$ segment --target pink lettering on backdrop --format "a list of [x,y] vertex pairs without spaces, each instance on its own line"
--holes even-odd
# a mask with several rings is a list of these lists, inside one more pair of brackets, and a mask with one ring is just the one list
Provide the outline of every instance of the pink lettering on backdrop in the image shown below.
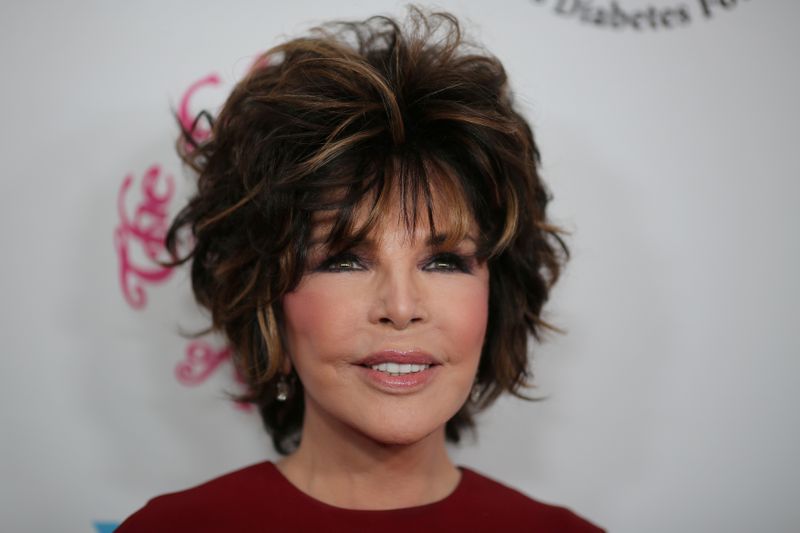
[[[188,344],[185,351],[185,358],[175,366],[175,376],[180,383],[189,386],[197,385],[206,381],[224,361],[230,359],[232,351],[228,346],[216,350],[210,343],[204,340],[195,340]],[[244,410],[250,410],[252,405],[241,402],[234,402],[237,407]],[[235,371],[235,379],[239,383],[244,385],[244,381],[239,373]]]
[[[170,259],[164,241],[169,226],[168,209],[175,192],[173,176],[162,174],[160,165],[154,164],[145,173],[141,181],[140,196],[136,201],[132,216],[128,216],[126,200],[135,181],[132,174],[127,175],[121,185],[117,199],[119,223],[114,232],[114,241],[119,261],[119,277],[121,289],[128,304],[134,309],[142,310],[147,304],[147,287],[165,283],[172,276],[173,269],[161,265],[158,261]],[[176,365],[174,373],[178,382],[188,387],[204,383],[231,355],[231,347],[215,348],[206,340],[194,340],[187,344],[183,359]],[[208,139],[211,133],[210,129],[199,124],[190,109],[191,98],[203,87],[220,85],[221,81],[217,74],[212,73],[191,84],[181,97],[178,112],[178,119],[185,130],[191,133],[192,139],[199,144]],[[239,409],[248,410],[252,408],[250,404],[234,402]],[[235,371],[234,376],[238,384],[245,384],[241,375]],[[187,143],[184,148],[191,150],[191,144]]]
[[[126,197],[134,182],[133,174],[126,176],[120,188],[117,199],[119,223],[114,232],[114,241],[119,261],[119,279],[123,294],[129,305],[135,309],[143,308],[147,301],[145,286],[163,283],[171,276],[172,269],[160,265],[158,261],[167,258],[164,242],[164,238],[168,227],[167,210],[174,193],[174,182],[171,175],[162,176],[160,166],[156,164],[149,168],[141,181],[140,194],[132,217],[127,216]],[[134,256],[133,246],[137,246],[145,255],[149,264],[138,264]],[[164,190],[159,194],[159,188]]]
[[258,54],[253,61],[248,69],[248,73],[252,73],[253,71],[266,68],[270,63],[273,57],[262,54]]
[[[190,110],[190,100],[199,89],[205,86],[215,86],[221,83],[220,77],[217,74],[213,73],[193,83],[185,92],[181,100],[178,111],[178,118],[184,130],[191,133],[191,137],[196,143],[200,143],[208,138],[211,132],[210,129],[202,127],[196,121],[195,115]],[[191,145],[185,142],[184,148],[191,151]]]
[[205,382],[221,363],[230,357],[231,353],[230,347],[224,347],[220,349],[213,348],[210,343],[203,340],[195,340],[188,344],[185,351],[185,358],[175,367],[175,375],[178,381],[185,385],[193,386]]

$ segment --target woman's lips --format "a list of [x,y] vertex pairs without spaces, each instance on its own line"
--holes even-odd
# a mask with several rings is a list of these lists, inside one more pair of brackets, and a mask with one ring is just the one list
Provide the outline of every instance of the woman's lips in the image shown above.
[[366,357],[359,360],[354,363],[363,366],[372,366],[384,363],[410,364],[425,365],[437,365],[441,362],[428,353],[418,349],[404,351],[402,350],[388,349],[375,352]]
[[395,350],[382,350],[356,362],[360,373],[370,384],[384,391],[392,393],[407,393],[414,392],[422,388],[438,374],[441,365],[439,361],[428,353],[418,350],[405,351]]

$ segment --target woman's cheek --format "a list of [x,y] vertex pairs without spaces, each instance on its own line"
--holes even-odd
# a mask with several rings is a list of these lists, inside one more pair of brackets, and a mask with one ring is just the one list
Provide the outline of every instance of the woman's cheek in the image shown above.
[[439,301],[439,312],[447,326],[451,340],[457,348],[457,353],[479,356],[485,337],[488,320],[488,302],[489,298],[488,275],[485,280],[479,276],[475,281],[448,293],[443,292],[438,295]]
[[[353,314],[352,303],[356,298],[351,289],[342,284],[316,278],[306,280],[294,291],[284,296],[283,305],[290,345],[300,343],[304,346],[323,347],[329,342],[351,330],[348,326],[348,321],[352,319]],[[322,281],[327,281],[320,287]]]

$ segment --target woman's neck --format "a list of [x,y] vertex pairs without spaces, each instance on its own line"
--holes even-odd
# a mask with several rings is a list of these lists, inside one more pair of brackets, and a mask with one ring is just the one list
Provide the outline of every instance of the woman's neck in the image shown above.
[[277,463],[278,470],[297,488],[308,495],[327,504],[348,509],[381,510],[419,506],[443,499],[455,490],[461,475],[450,459],[446,449],[444,427],[411,444],[387,444],[378,442],[352,429],[318,416],[308,410],[304,423],[301,444],[295,452]]

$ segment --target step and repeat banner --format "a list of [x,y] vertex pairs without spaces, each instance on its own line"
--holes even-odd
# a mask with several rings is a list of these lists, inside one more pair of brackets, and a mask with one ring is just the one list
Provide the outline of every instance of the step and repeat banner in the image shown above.
[[[464,0],[422,5],[451,11],[506,65],[519,109],[530,119],[543,155],[543,173],[553,193],[553,218],[568,229],[573,257],[549,304],[547,318],[565,330],[532,347],[538,403],[504,398],[479,418],[477,436],[452,449],[455,459],[544,501],[563,504],[614,532],[790,532],[800,525],[796,496],[800,477],[798,405],[800,268],[800,160],[797,156],[800,82],[798,67],[800,4],[789,0],[509,0],[494,3]],[[6,352],[0,359],[0,531],[108,532],[153,496],[193,486],[232,469],[277,457],[254,409],[229,399],[242,390],[222,337],[196,334],[208,325],[208,316],[193,303],[187,269],[163,269],[165,229],[193,190],[193,178],[174,154],[179,122],[189,126],[201,109],[214,113],[259,53],[324,21],[406,13],[402,1],[296,2],[9,2],[0,7],[0,61],[3,73],[0,133],[2,240],[2,341]]]

